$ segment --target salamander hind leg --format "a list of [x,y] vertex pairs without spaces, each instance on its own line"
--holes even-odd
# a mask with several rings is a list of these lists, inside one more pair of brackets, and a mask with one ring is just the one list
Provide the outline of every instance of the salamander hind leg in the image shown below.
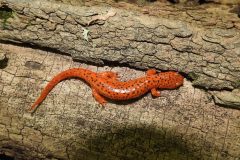
[[157,97],[158,97],[162,94],[159,93],[161,92],[156,89],[157,88],[152,88],[154,89],[151,89],[151,92],[152,96]]
[[158,72],[154,69],[149,69],[146,73],[147,76],[154,75]]
[[103,107],[107,102],[104,98],[104,97],[101,96],[96,90],[92,88],[92,94],[96,101],[100,103]]
[[106,71],[104,72],[98,73],[99,75],[105,78],[111,78],[109,79],[117,80],[118,78],[118,73],[110,71]]

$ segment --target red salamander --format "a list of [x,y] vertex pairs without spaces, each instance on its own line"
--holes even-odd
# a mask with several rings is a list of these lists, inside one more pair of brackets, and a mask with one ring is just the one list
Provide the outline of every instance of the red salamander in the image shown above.
[[65,79],[72,78],[80,78],[87,82],[90,86],[92,90],[92,94],[95,99],[102,105],[103,105],[107,102],[105,98],[106,97],[110,99],[117,100],[126,100],[135,98],[140,96],[144,94],[150,90],[153,96],[158,97],[160,96],[160,92],[156,89],[174,89],[180,87],[183,83],[183,76],[176,72],[171,71],[158,73],[153,69],[148,70],[145,76],[135,79],[123,82],[118,80],[118,77],[116,72],[109,71],[97,73],[86,69],[80,68],[73,68],[62,72],[55,76],[47,85],[43,90],[40,96],[31,107],[30,110],[31,111],[35,110],[38,105],[44,100],[52,89],[61,81]]

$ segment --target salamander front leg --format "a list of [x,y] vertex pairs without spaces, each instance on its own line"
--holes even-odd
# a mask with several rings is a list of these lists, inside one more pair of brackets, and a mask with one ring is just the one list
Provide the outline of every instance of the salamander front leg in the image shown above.
[[158,72],[154,69],[149,69],[146,73],[147,76],[154,75]]
[[101,96],[96,90],[92,88],[92,94],[96,101],[100,103],[103,107],[107,102],[104,98],[104,97]]
[[118,78],[118,73],[110,71],[106,71],[104,72],[98,73],[99,75],[105,78],[111,78],[109,79],[117,80]]
[[151,92],[152,96],[157,97],[158,97],[162,94],[159,93],[161,92],[156,89],[157,88],[152,88],[154,89],[151,89]]

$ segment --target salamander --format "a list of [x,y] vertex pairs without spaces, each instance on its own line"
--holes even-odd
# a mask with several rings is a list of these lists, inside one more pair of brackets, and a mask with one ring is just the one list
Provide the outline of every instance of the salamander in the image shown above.
[[71,68],[60,73],[55,76],[47,85],[42,91],[40,96],[31,107],[30,110],[31,111],[35,110],[38,105],[46,98],[49,93],[57,84],[63,80],[70,78],[79,78],[83,80],[88,83],[92,90],[92,94],[95,99],[99,103],[104,106],[107,102],[106,98],[117,100],[124,100],[133,99],[138,97],[150,91],[153,96],[159,97],[161,92],[156,89],[174,89],[180,87],[183,83],[183,76],[177,72],[172,71],[156,73],[158,72],[154,69],[150,69],[147,71],[145,76],[127,81],[118,81],[118,73],[110,71],[107,71],[98,73],[82,68]]

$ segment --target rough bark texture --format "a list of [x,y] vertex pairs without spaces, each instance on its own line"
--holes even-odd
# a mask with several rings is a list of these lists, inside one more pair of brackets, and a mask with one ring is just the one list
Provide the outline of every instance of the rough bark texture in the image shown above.
[[[185,81],[184,86],[177,90],[163,91],[161,97],[152,100],[150,94],[132,102],[120,103],[112,102],[102,109],[92,97],[90,88],[83,82],[78,80],[68,80],[61,83],[56,87],[33,115],[28,114],[27,109],[39,95],[41,90],[54,75],[68,68],[75,67],[84,67],[95,71],[112,70],[119,72],[122,80],[133,79],[145,73],[130,69],[126,67],[99,67],[87,65],[72,61],[70,57],[40,50],[1,44],[0,65],[0,152],[21,159],[166,159],[240,159],[240,110],[220,107],[214,104],[211,94],[215,96],[216,103],[237,107],[240,103],[239,96],[240,47],[239,20],[236,15],[226,12],[227,8],[214,9],[206,7],[187,8],[164,6],[162,10],[153,6],[146,6],[143,10],[136,7],[134,12],[115,8],[117,14],[104,21],[95,21],[88,25],[97,13],[104,15],[109,11],[109,7],[84,7],[58,4],[42,1],[0,0],[0,19],[1,23],[0,38],[6,42],[10,41],[28,43],[63,53],[67,53],[77,60],[99,64],[112,64],[111,62],[142,68],[154,67],[161,70],[177,70],[187,74],[194,82]],[[213,89],[210,94],[204,90],[193,88],[191,84]],[[220,92],[215,90],[228,89],[233,91]],[[143,15],[141,11],[156,16]],[[217,20],[216,24],[213,20]]]
[[[137,12],[132,12],[124,10],[116,9],[117,14],[104,21],[95,21],[89,25],[87,24],[97,15],[105,15],[110,9],[110,7],[99,7],[73,6],[64,4],[41,1],[27,1],[1,0],[1,13],[5,13],[1,17],[2,24],[0,32],[0,39],[2,40],[35,44],[39,46],[58,50],[63,53],[70,54],[74,59],[99,64],[108,64],[113,62],[133,66],[139,68],[145,68],[154,67],[161,70],[177,70],[186,73],[193,81],[193,85],[216,90],[226,89],[231,90],[238,88],[240,84],[240,37],[239,33],[240,21],[236,13],[229,13],[230,8],[225,6],[212,8],[208,6],[198,7],[174,7],[166,5],[147,6],[143,9],[130,7],[120,4],[126,8],[133,8]],[[239,108],[240,102],[237,95],[237,103],[231,101],[228,96],[232,92],[220,93],[212,92],[217,102],[217,103]],[[140,11],[156,17],[143,15]],[[159,7],[164,9],[159,11]]]
[[199,89],[194,89],[189,81],[185,81],[184,86],[178,90],[162,91],[162,96],[153,100],[149,94],[133,102],[121,103],[111,102],[104,108],[100,107],[91,94],[91,89],[83,82],[75,79],[63,81],[56,87],[33,115],[27,112],[30,106],[39,95],[42,89],[51,78],[56,74],[68,68],[75,67],[81,67],[88,68],[95,71],[111,70],[119,72],[122,80],[138,77],[145,73],[124,67],[96,67],[73,62],[70,57],[28,48],[24,48],[8,45],[1,45],[9,60],[7,67],[0,70],[0,96],[1,100],[0,105],[0,151],[8,155],[16,157],[20,159],[29,159],[38,158],[49,159],[53,158],[62,159],[175,159],[237,159],[240,155],[240,129],[239,125],[240,114],[238,110],[224,108],[214,105],[210,95]]
[[[158,17],[154,17],[146,16],[137,12],[127,12],[124,10],[116,9],[117,14],[106,21],[102,21],[87,25],[94,15],[99,14],[106,14],[110,7],[76,7],[69,5],[51,3],[43,1],[32,1],[30,2],[22,0],[17,1],[11,0],[7,0],[0,3],[6,5],[13,10],[13,16],[7,20],[0,33],[0,39],[5,40],[16,41],[34,44],[45,47],[52,48],[71,55],[74,59],[101,64],[105,62],[116,62],[126,64],[140,68],[154,67],[163,70],[176,70],[187,73],[194,79],[193,84],[206,88],[221,89],[233,89],[239,86],[240,72],[240,37],[239,30],[232,26],[228,26],[220,28],[213,27],[207,28],[195,24],[190,24],[180,21]],[[202,19],[208,22],[219,19],[212,17],[211,18],[203,16],[211,16],[202,12],[198,13],[196,10],[188,10],[183,12],[197,20],[201,21]],[[88,41],[83,36],[84,28],[89,30]],[[231,20],[239,22],[236,14],[232,14]]]

